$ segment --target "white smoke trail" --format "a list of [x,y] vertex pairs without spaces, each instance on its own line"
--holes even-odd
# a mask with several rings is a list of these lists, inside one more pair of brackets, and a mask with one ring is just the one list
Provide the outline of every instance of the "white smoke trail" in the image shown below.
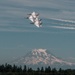
[[65,29],[75,30],[75,27],[71,27],[59,26],[49,26],[53,28]]

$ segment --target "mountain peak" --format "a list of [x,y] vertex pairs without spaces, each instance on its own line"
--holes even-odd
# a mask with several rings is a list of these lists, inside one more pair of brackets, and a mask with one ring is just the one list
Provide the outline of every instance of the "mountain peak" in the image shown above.
[[42,55],[47,56],[47,54],[46,49],[34,49],[32,52],[33,55],[37,55],[42,56]]
[[74,63],[68,62],[58,58],[49,53],[48,54],[46,49],[35,49],[33,50],[25,56],[13,62],[17,62],[15,63],[22,65],[20,64],[31,65],[35,65],[33,66],[38,65],[42,65],[46,66],[44,65],[49,66],[47,65],[53,66],[57,66],[58,68],[59,64],[61,66],[65,65],[63,66],[67,65],[65,66],[71,66],[75,65]]

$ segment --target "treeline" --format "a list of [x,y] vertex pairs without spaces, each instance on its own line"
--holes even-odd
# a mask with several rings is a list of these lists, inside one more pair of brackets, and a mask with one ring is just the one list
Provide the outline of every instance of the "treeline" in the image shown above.
[[32,70],[34,69],[27,67],[25,64],[24,67],[20,66],[12,65],[5,63],[7,64],[0,65],[0,75],[75,75],[75,69],[68,69],[64,70],[60,68],[58,71],[56,68],[52,68],[52,70],[50,66],[44,68],[44,67],[39,68],[39,66],[36,70]]

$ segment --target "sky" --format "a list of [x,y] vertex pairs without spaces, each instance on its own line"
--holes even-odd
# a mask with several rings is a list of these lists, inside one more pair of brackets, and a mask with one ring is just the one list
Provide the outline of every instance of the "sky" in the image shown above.
[[[64,59],[71,60],[75,62],[75,0],[0,0],[0,64],[5,63],[9,61],[13,60],[19,57],[23,56],[30,51],[34,50],[35,49],[46,49],[52,53],[56,56]],[[42,26],[41,28],[37,28],[35,25],[31,24],[30,25],[31,21],[25,18],[28,16],[26,15],[32,13],[34,11],[40,14],[40,19],[42,19]]]

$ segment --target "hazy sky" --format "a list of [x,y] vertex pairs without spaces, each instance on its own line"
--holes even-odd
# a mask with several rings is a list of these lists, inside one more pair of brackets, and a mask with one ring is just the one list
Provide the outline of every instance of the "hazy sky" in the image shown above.
[[[38,48],[46,49],[52,53],[56,56],[64,59],[69,58],[75,60],[75,0],[0,0],[0,63],[4,63],[8,61],[10,61],[18,57],[20,57],[24,55],[29,51],[33,50],[34,49],[40,49]],[[40,28],[38,28],[34,25],[29,23],[31,23],[32,22],[24,18],[30,13],[34,11],[37,12],[40,14],[40,18],[41,18],[43,23],[42,26],[44,27]]]

